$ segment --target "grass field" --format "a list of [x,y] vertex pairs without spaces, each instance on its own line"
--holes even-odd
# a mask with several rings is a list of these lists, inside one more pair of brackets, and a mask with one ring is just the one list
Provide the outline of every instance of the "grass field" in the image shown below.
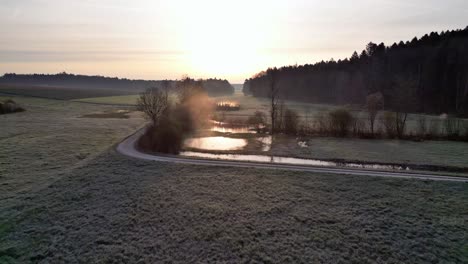
[[[341,159],[351,161],[362,161],[384,163],[430,165],[460,167],[468,167],[468,143],[464,142],[444,141],[429,141],[419,142],[395,140],[376,140],[356,139],[322,138],[298,139],[278,136],[272,147],[271,152],[274,155],[319,159]],[[298,147],[298,141],[304,141],[307,143],[305,147]]]
[[[130,114],[128,119],[115,119],[83,118],[82,115],[121,110],[114,107],[92,105],[34,98],[16,97],[8,97],[13,99],[27,110],[24,112],[0,116],[1,127],[0,132],[0,198],[2,207],[14,204],[17,198],[38,190],[52,183],[75,167],[85,163],[90,159],[138,128],[143,123],[143,119],[137,114]],[[6,210],[1,210],[2,215]]]
[[132,105],[136,105],[137,100],[139,96],[139,95],[135,94],[137,95],[128,95],[114,96],[98,97],[84,98],[75,100],[73,101],[84,102],[94,103],[111,104]]
[[[62,91],[63,89],[56,88],[31,87],[29,88],[20,88],[17,92],[28,95],[45,95],[53,98],[68,99],[80,102],[103,104],[130,105],[135,105],[139,96],[138,94],[127,91],[93,90],[81,90],[65,89],[68,91]],[[296,111],[299,114],[301,123],[312,126],[316,120],[318,115],[326,115],[330,110],[345,107],[352,111],[355,117],[360,119],[367,124],[367,115],[365,111],[357,106],[341,106],[322,104],[304,103],[287,100],[283,102],[285,106]],[[213,97],[213,101],[234,101],[240,103],[241,107],[240,111],[228,112],[218,112],[219,115],[223,115],[229,119],[240,120],[245,120],[256,111],[262,111],[268,116],[270,103],[268,98],[259,98],[251,96],[244,96],[242,92],[236,91],[233,95],[227,96]],[[437,125],[433,132],[440,133],[444,133],[443,121],[440,116],[413,114],[409,114],[407,121],[406,133],[416,133],[418,125],[418,119],[425,116],[428,130],[433,123]],[[380,120],[383,116],[383,111],[377,117],[375,131],[384,131],[384,127]],[[2,90],[6,91],[15,92],[14,87],[5,90],[0,87],[0,94]],[[61,91],[57,92],[56,92],[57,89]],[[468,123],[468,120],[463,121]]]
[[[285,106],[296,111],[300,117],[299,121],[303,124],[308,124],[309,126],[313,126],[319,115],[327,115],[329,111],[339,108],[344,107],[348,109],[353,113],[354,117],[362,120],[366,126],[366,129],[370,129],[367,127],[368,119],[367,112],[359,106],[340,106],[324,104],[303,103],[299,102],[287,100],[283,102]],[[226,112],[224,115],[229,118],[246,120],[250,116],[256,111],[262,111],[269,117],[270,103],[269,98],[259,98],[251,96],[245,96],[241,93],[238,92],[233,95],[215,98],[215,100],[222,101],[232,101],[239,102],[242,110],[233,112]],[[418,127],[418,120],[424,117],[426,120],[426,124],[428,129],[434,124],[434,133],[444,133],[443,119],[439,116],[433,115],[409,114],[407,118],[406,127],[406,132],[416,134]],[[385,131],[383,124],[381,120],[383,117],[383,112],[381,111],[377,118],[375,126],[375,131]],[[463,122],[468,122],[468,120],[464,120]]]
[[120,107],[26,98],[12,98],[26,107],[27,112],[0,116],[0,263],[49,262],[128,262],[246,262],[283,263],[287,262],[356,263],[426,263],[430,262],[461,263],[468,261],[468,184],[305,173],[241,168],[208,167],[154,162],[131,159],[117,154],[112,146],[145,122],[136,113],[127,118],[83,118],[86,114],[119,112]]

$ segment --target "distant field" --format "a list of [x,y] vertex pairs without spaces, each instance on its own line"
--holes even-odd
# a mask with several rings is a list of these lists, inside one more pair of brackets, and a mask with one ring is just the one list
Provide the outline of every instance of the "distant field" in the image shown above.
[[[126,119],[120,118],[85,118],[86,115],[95,115],[101,113],[118,113],[128,109],[119,107],[85,104],[74,102],[21,97],[4,97],[0,96],[0,100],[11,98],[27,110],[23,112],[0,116],[0,178],[4,184],[0,186],[0,200],[10,197],[13,193],[31,190],[56,179],[60,172],[66,171],[90,157],[106,149],[111,145],[117,142],[123,137],[131,133],[145,122],[139,113],[131,112]],[[29,175],[24,177],[18,175]]]
[[68,100],[85,98],[96,97],[103,97],[135,94],[135,92],[118,90],[106,89],[82,88],[84,89],[71,88],[53,87],[31,86],[22,86],[0,85],[0,93],[18,95],[31,96],[41,98],[52,98],[62,100]]
[[[316,120],[318,115],[327,115],[330,110],[344,107],[350,110],[356,118],[361,119],[367,125],[368,114],[365,110],[358,106],[341,106],[325,104],[304,103],[300,102],[286,100],[284,102],[284,106],[294,110],[299,114],[301,122],[313,125]],[[268,117],[270,108],[270,102],[268,98],[261,98],[250,96],[245,96],[241,93],[236,93],[231,96],[216,97],[215,100],[220,101],[234,101],[240,103],[241,111],[229,112],[225,112],[224,115],[231,118],[245,120],[256,111],[263,111]],[[444,133],[443,120],[441,116],[433,115],[413,114],[409,114],[407,118],[406,127],[406,133],[414,133],[417,131],[418,121],[421,117],[425,117],[428,129],[432,123],[437,125],[436,133]],[[383,118],[383,111],[380,111],[376,121],[375,127],[376,131],[380,130],[384,131],[383,123],[379,120]],[[464,122],[468,122],[468,120],[464,120]]]
[[[138,97],[138,93],[128,91],[105,89],[81,89],[50,87],[29,87],[7,86],[0,86],[0,94],[22,95],[65,100],[74,100],[83,102],[105,104],[130,105],[135,105]],[[216,101],[234,101],[240,103],[241,107],[240,111],[230,112],[225,112],[224,115],[229,118],[245,120],[256,111],[261,111],[268,115],[269,111],[269,98],[259,98],[251,96],[244,96],[242,92],[237,91],[231,96],[212,97]],[[305,103],[290,101],[285,101],[284,105],[289,108],[296,110],[300,117],[301,122],[313,125],[318,115],[323,115],[336,108],[343,107],[334,105]],[[427,119],[427,127],[431,126],[431,122],[437,124],[437,133],[443,133],[443,121],[440,116],[409,114],[407,122],[407,132],[412,133],[416,132],[418,119],[423,116]],[[343,106],[353,111],[355,116],[367,123],[367,116],[366,112],[356,106]],[[379,120],[383,114],[382,113],[377,117],[376,130],[384,130],[383,126]],[[468,123],[468,120],[463,121]]]
[[[222,114],[229,119],[234,119],[245,120],[256,111],[263,111],[268,117],[269,113],[270,103],[268,98],[259,98],[251,96],[244,96],[240,91],[231,96],[211,97],[215,102],[226,101],[232,101],[240,103],[240,110],[231,112],[218,112],[219,116]],[[367,126],[367,114],[364,110],[360,109],[356,106],[341,106],[322,104],[305,103],[292,101],[285,101],[284,105],[289,108],[295,110],[299,114],[301,122],[313,125],[316,120],[318,115],[325,115],[330,111],[342,107],[346,107],[352,111],[355,117],[362,119]],[[409,133],[416,133],[418,125],[418,119],[425,116],[428,129],[432,123],[437,124],[436,133],[443,133],[443,119],[439,116],[415,114],[409,114],[407,119],[406,130]],[[138,95],[121,95],[119,96],[98,97],[90,98],[83,98],[75,101],[110,104],[135,105]],[[380,120],[383,115],[382,111],[378,117],[377,115],[376,131],[380,130],[384,131],[384,127]],[[466,119],[464,122],[468,122]]]
[[75,101],[88,102],[93,103],[114,104],[131,105],[135,105],[139,96],[140,95],[122,95],[120,96],[115,96],[101,97],[85,98],[74,100]]

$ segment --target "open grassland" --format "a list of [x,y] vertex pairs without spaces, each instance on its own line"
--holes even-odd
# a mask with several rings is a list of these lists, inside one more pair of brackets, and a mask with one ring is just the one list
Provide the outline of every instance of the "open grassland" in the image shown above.
[[[341,106],[322,104],[307,103],[285,100],[284,106],[298,112],[300,124],[310,127],[316,125],[318,116],[327,116],[329,111],[344,107],[348,109],[353,113],[354,117],[360,119],[365,129],[369,130],[368,123],[368,116],[365,110],[358,106]],[[226,118],[226,121],[245,121],[257,111],[264,112],[268,118],[270,109],[270,102],[268,98],[261,98],[250,96],[245,96],[241,93],[237,92],[232,95],[228,96],[211,97],[215,102],[232,101],[240,104],[240,111],[229,111],[225,112],[219,111],[216,114],[218,118]],[[444,134],[444,129],[443,118],[440,116],[416,114],[409,114],[407,118],[406,127],[406,133],[416,134],[418,130],[418,123],[421,118],[425,118],[426,125],[426,129],[435,135],[440,134]],[[102,96],[76,99],[75,101],[104,104],[129,105],[135,105],[139,96],[137,93],[132,95]],[[375,128],[376,132],[385,132],[382,120],[383,118],[383,110],[377,117]],[[175,94],[171,95],[175,100]],[[463,122],[468,122],[468,120],[463,120]],[[464,132],[462,124],[462,132]]]
[[[325,159],[369,162],[403,164],[428,165],[459,167],[468,168],[468,143],[464,142],[442,141],[429,141],[419,142],[396,140],[375,140],[339,138],[323,138],[297,139],[284,136],[277,136],[274,141],[270,153],[274,155],[318,159]],[[306,142],[305,146],[299,146],[297,142]]]
[[134,113],[128,118],[83,118],[86,114],[118,112],[122,108],[38,99],[12,98],[27,108],[27,112],[0,116],[0,263],[35,262],[44,263],[153,262],[199,262],[330,263],[373,263],[377,262],[400,263],[462,263],[468,261],[468,184],[305,173],[242,168],[210,167],[143,161],[121,156],[112,149],[113,145],[144,122]]
[[139,95],[120,95],[122,96],[117,96],[97,97],[85,98],[74,100],[76,101],[94,103],[110,104],[131,105],[136,105]]
[[20,95],[33,97],[44,98],[50,98],[62,100],[68,100],[84,98],[99,97],[103,97],[134,94],[138,92],[130,90],[106,89],[84,88],[71,88],[53,87],[31,86],[20,86],[4,85],[0,85],[0,94]]
[[105,150],[111,145],[119,141],[144,123],[143,119],[136,112],[128,113],[128,118],[86,118],[85,115],[119,112],[125,109],[108,106],[93,105],[70,102],[20,97],[8,97],[13,99],[27,110],[24,112],[0,116],[0,179],[2,183],[0,187],[0,203],[4,205],[19,195],[28,193],[49,184],[74,167],[86,162],[95,155]]
[[400,263],[464,262],[468,260],[467,235],[468,188],[466,184],[327,175],[269,170],[220,168],[141,161],[123,157],[111,150],[74,169],[46,188],[30,194],[24,203],[17,207],[20,212],[17,218],[7,219],[14,222],[14,227],[2,235],[2,260],[93,263],[98,262],[152,263],[159,262],[229,262],[236,263],[253,261],[267,263],[303,262],[308,263],[373,263],[377,262]]
[[[368,114],[363,106],[353,105],[339,106],[335,105],[323,104],[307,103],[285,100],[284,102],[284,106],[297,112],[300,118],[299,119],[300,123],[309,127],[314,127],[319,116],[327,116],[329,111],[341,108],[345,108],[352,112],[354,117],[362,121],[365,129],[369,130],[368,123]],[[245,96],[240,93],[235,93],[234,95],[213,98],[217,101],[232,101],[240,103],[240,111],[228,112],[218,112],[218,116],[224,116],[228,119],[237,120],[246,120],[249,116],[253,115],[255,111],[260,111],[264,113],[269,117],[270,105],[271,103],[269,98],[261,98],[250,96]],[[443,118],[441,116],[417,114],[409,114],[406,123],[406,133],[416,134],[418,130],[418,123],[420,119],[424,118],[428,130],[435,135],[446,132],[444,130]],[[384,114],[383,110],[376,116],[376,123],[375,128],[376,132],[383,132],[385,129],[382,121]],[[466,119],[462,122],[468,122]]]

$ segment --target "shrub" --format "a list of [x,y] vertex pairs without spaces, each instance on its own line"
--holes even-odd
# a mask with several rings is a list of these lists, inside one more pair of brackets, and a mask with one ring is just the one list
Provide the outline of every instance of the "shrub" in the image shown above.
[[140,139],[138,143],[140,148],[149,151],[165,153],[174,154],[178,154],[182,146],[184,137],[182,131],[178,125],[172,119],[168,118],[161,118],[159,122],[158,126],[150,125],[152,126],[148,127],[144,135]]
[[431,137],[435,137],[439,136],[440,132],[440,120],[437,119],[433,119],[430,121],[428,135]]
[[290,109],[286,109],[284,113],[284,122],[283,120],[284,126],[284,131],[286,134],[290,134],[293,135],[297,134],[298,127],[299,123],[299,117],[296,111]]
[[426,117],[424,116],[419,116],[417,120],[417,131],[418,136],[423,137],[425,137],[427,133],[427,126]]
[[328,116],[324,115],[323,113],[319,113],[316,117],[315,125],[316,129],[319,134],[327,134],[329,131],[329,121]]
[[[352,127],[353,133],[355,136],[362,137],[366,135],[366,126],[365,121],[358,117],[354,118],[353,119],[353,125]],[[372,136],[375,134],[373,133],[370,135]]]
[[184,105],[179,104],[172,110],[170,115],[172,116],[173,120],[178,126],[181,131],[185,134],[193,132],[195,129],[195,124],[196,120],[194,120],[194,118],[189,108]]
[[396,127],[396,121],[395,123],[396,118],[396,114],[392,112],[385,112],[383,118],[383,122],[384,128],[386,133],[389,138],[393,138],[395,137],[397,132]]
[[169,101],[167,90],[163,90],[151,89],[142,94],[138,103],[139,109],[143,111],[152,122],[138,142],[138,146],[142,149],[148,151],[176,154],[181,150],[185,137],[199,127],[207,123],[208,118],[211,114],[212,106],[211,101],[206,94],[198,89],[198,86],[189,86],[180,88],[179,101],[174,107]]
[[468,140],[468,120],[464,120],[463,122],[464,134],[464,140]]
[[340,137],[343,137],[347,135],[353,122],[353,117],[349,111],[345,109],[339,109],[329,112],[330,124],[330,129],[333,134]]
[[255,111],[255,112],[253,115],[248,118],[247,123],[252,126],[254,126],[258,133],[261,129],[265,124],[266,122],[266,116],[263,112],[259,111]]
[[21,112],[25,111],[25,109],[19,106],[17,103],[10,99],[9,99],[2,102],[0,102],[0,114],[6,114],[10,113]]
[[460,129],[461,125],[460,119],[457,118],[452,116],[447,116],[444,121],[444,125],[446,136],[450,138],[454,138],[458,137],[460,133]]

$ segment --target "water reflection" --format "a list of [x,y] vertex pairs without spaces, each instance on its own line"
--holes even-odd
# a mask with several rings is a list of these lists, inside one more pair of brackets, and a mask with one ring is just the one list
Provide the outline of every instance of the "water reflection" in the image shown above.
[[366,169],[389,170],[409,170],[409,168],[404,168],[400,166],[385,165],[377,164],[369,164],[347,163],[341,163],[329,161],[325,161],[312,159],[305,159],[285,157],[272,156],[260,155],[251,155],[229,154],[217,154],[197,152],[191,152],[187,151],[179,153],[181,156],[223,160],[240,161],[271,163],[302,165],[320,166],[327,167],[340,167],[359,168]]
[[187,139],[184,143],[186,147],[207,150],[237,150],[241,149],[247,145],[247,140],[243,139],[223,137],[207,137],[193,138]]
[[268,137],[260,137],[255,139],[262,143],[262,151],[265,152],[269,151],[271,149],[272,141],[272,137],[270,136],[266,136]]
[[215,125],[211,127],[210,130],[214,132],[227,133],[257,133],[254,131],[249,129],[249,127],[229,127],[217,125]]

